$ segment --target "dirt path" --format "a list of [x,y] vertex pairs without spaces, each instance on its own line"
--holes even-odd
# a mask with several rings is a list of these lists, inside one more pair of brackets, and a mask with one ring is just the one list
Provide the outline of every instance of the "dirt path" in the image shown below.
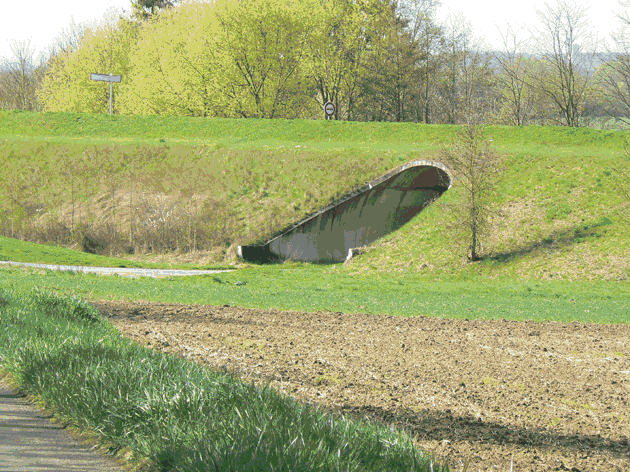
[[419,447],[448,457],[458,471],[462,463],[470,462],[469,471],[509,471],[512,459],[515,471],[630,471],[630,326],[502,321],[469,321],[420,317],[410,318],[356,314],[266,311],[229,307],[151,303],[95,302],[95,304],[125,336],[151,348],[180,355],[197,362],[241,373],[243,378],[258,382],[269,377],[272,386],[295,397],[340,411],[377,418],[408,429]]

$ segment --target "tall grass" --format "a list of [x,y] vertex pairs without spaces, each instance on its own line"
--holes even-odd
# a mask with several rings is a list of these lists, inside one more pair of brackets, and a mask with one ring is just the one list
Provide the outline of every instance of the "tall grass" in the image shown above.
[[27,290],[17,283],[12,289],[0,289],[0,357],[2,368],[10,373],[22,389],[40,398],[55,411],[80,427],[95,431],[116,450],[131,449],[136,462],[147,460],[160,471],[206,471],[210,470],[269,471],[382,471],[447,471],[449,467],[433,464],[431,457],[415,449],[411,440],[406,434],[378,424],[352,420],[320,411],[316,406],[299,403],[273,390],[268,386],[243,383],[235,375],[214,372],[190,362],[136,345],[120,336],[90,305],[75,296],[60,296],[39,289]]

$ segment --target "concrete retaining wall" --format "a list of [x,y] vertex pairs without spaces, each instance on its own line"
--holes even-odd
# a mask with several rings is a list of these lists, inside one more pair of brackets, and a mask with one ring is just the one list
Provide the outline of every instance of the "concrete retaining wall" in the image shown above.
[[299,222],[289,229],[278,234],[262,246],[239,246],[238,251],[239,256],[246,260],[260,262],[289,259],[313,262],[340,262],[346,259],[350,249],[367,245],[401,227],[419,213],[451,186],[452,180],[450,173],[443,165],[429,161],[412,161],[378,178],[334,203]]

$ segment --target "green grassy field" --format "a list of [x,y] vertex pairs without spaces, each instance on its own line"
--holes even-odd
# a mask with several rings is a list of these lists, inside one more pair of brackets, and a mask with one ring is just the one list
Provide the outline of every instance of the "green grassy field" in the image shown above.
[[130,279],[122,277],[15,268],[3,270],[4,284],[16,287],[34,285],[62,294],[75,294],[88,299],[108,299],[141,300],[168,303],[223,305],[290,310],[382,314],[397,316],[428,316],[432,317],[606,323],[630,323],[630,284],[622,281],[582,282],[488,281],[479,276],[441,281],[414,276],[394,276],[390,274],[368,275],[353,275],[345,273],[339,265],[328,267],[293,264],[286,264],[282,266],[243,269],[212,275],[156,279],[148,278]]

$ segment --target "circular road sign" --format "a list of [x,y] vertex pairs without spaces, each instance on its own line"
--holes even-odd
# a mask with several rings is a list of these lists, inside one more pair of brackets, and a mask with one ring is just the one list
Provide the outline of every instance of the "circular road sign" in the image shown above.
[[335,112],[335,107],[333,103],[329,101],[324,104],[324,110],[327,117],[332,117],[332,116]]

